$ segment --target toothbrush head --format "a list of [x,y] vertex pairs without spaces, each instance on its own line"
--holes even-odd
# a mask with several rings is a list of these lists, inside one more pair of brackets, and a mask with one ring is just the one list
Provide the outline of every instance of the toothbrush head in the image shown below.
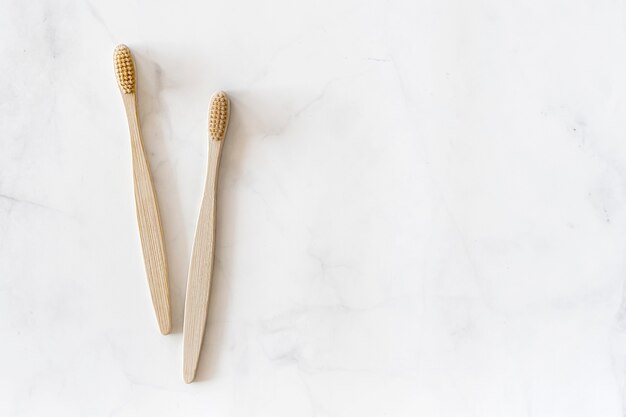
[[126,45],[120,44],[114,49],[114,61],[117,80],[120,91],[124,94],[133,94],[136,90],[136,74],[134,62],[130,50]]
[[211,139],[217,141],[224,140],[229,121],[230,107],[228,98],[224,92],[218,91],[212,96],[209,111],[209,135]]

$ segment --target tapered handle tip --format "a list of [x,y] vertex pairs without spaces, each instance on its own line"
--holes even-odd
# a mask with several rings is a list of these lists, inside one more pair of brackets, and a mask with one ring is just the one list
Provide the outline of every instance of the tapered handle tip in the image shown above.
[[185,359],[183,366],[183,379],[186,384],[190,384],[191,383],[195,380],[196,372],[196,365],[188,363]]
[[170,334],[172,326],[171,327],[171,322],[169,319],[163,322],[159,322],[159,329],[162,335],[166,335]]

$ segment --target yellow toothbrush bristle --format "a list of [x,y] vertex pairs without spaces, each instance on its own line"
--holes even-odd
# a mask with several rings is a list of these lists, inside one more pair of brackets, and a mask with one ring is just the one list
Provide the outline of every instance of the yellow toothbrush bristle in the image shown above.
[[134,61],[129,48],[125,45],[121,44],[116,47],[114,51],[115,70],[118,83],[120,89],[123,93],[128,94],[135,93],[136,85],[136,78]]
[[228,98],[224,92],[220,91],[213,95],[210,106],[209,115],[209,134],[212,140],[223,140],[228,126],[230,107]]

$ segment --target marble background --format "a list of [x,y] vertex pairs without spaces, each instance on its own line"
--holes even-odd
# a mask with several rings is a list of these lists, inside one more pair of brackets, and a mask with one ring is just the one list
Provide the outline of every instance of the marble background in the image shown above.
[[[626,412],[626,85],[626,3],[622,0],[473,0],[165,1],[0,1],[0,416],[77,416],[458,417],[623,417]],[[211,93],[223,88],[232,99],[232,117],[222,162],[216,266],[207,333],[197,383],[182,383],[181,330],[186,274],[203,185],[207,152],[207,105]],[[120,42],[132,47],[138,66],[140,117],[160,203],[170,266],[174,332],[165,338],[159,334],[148,294],[135,217],[127,125],[112,66],[112,50]]]

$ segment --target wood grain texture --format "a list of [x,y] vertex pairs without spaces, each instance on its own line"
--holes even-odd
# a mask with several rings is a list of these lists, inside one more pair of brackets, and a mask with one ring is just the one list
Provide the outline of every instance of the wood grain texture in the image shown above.
[[143,145],[139,127],[135,94],[122,94],[129,125],[131,141],[133,172],[136,207],[140,238],[142,246],[146,271],[151,297],[160,331],[164,335],[171,331],[171,314],[170,307],[167,264],[157,200]]
[[207,174],[203,199],[201,206],[192,253],[187,286],[184,319],[183,339],[184,344],[183,361],[183,379],[188,384],[194,380],[202,346],[206,325],[215,247],[216,196],[217,192],[218,176],[223,140],[209,140],[209,150]]

